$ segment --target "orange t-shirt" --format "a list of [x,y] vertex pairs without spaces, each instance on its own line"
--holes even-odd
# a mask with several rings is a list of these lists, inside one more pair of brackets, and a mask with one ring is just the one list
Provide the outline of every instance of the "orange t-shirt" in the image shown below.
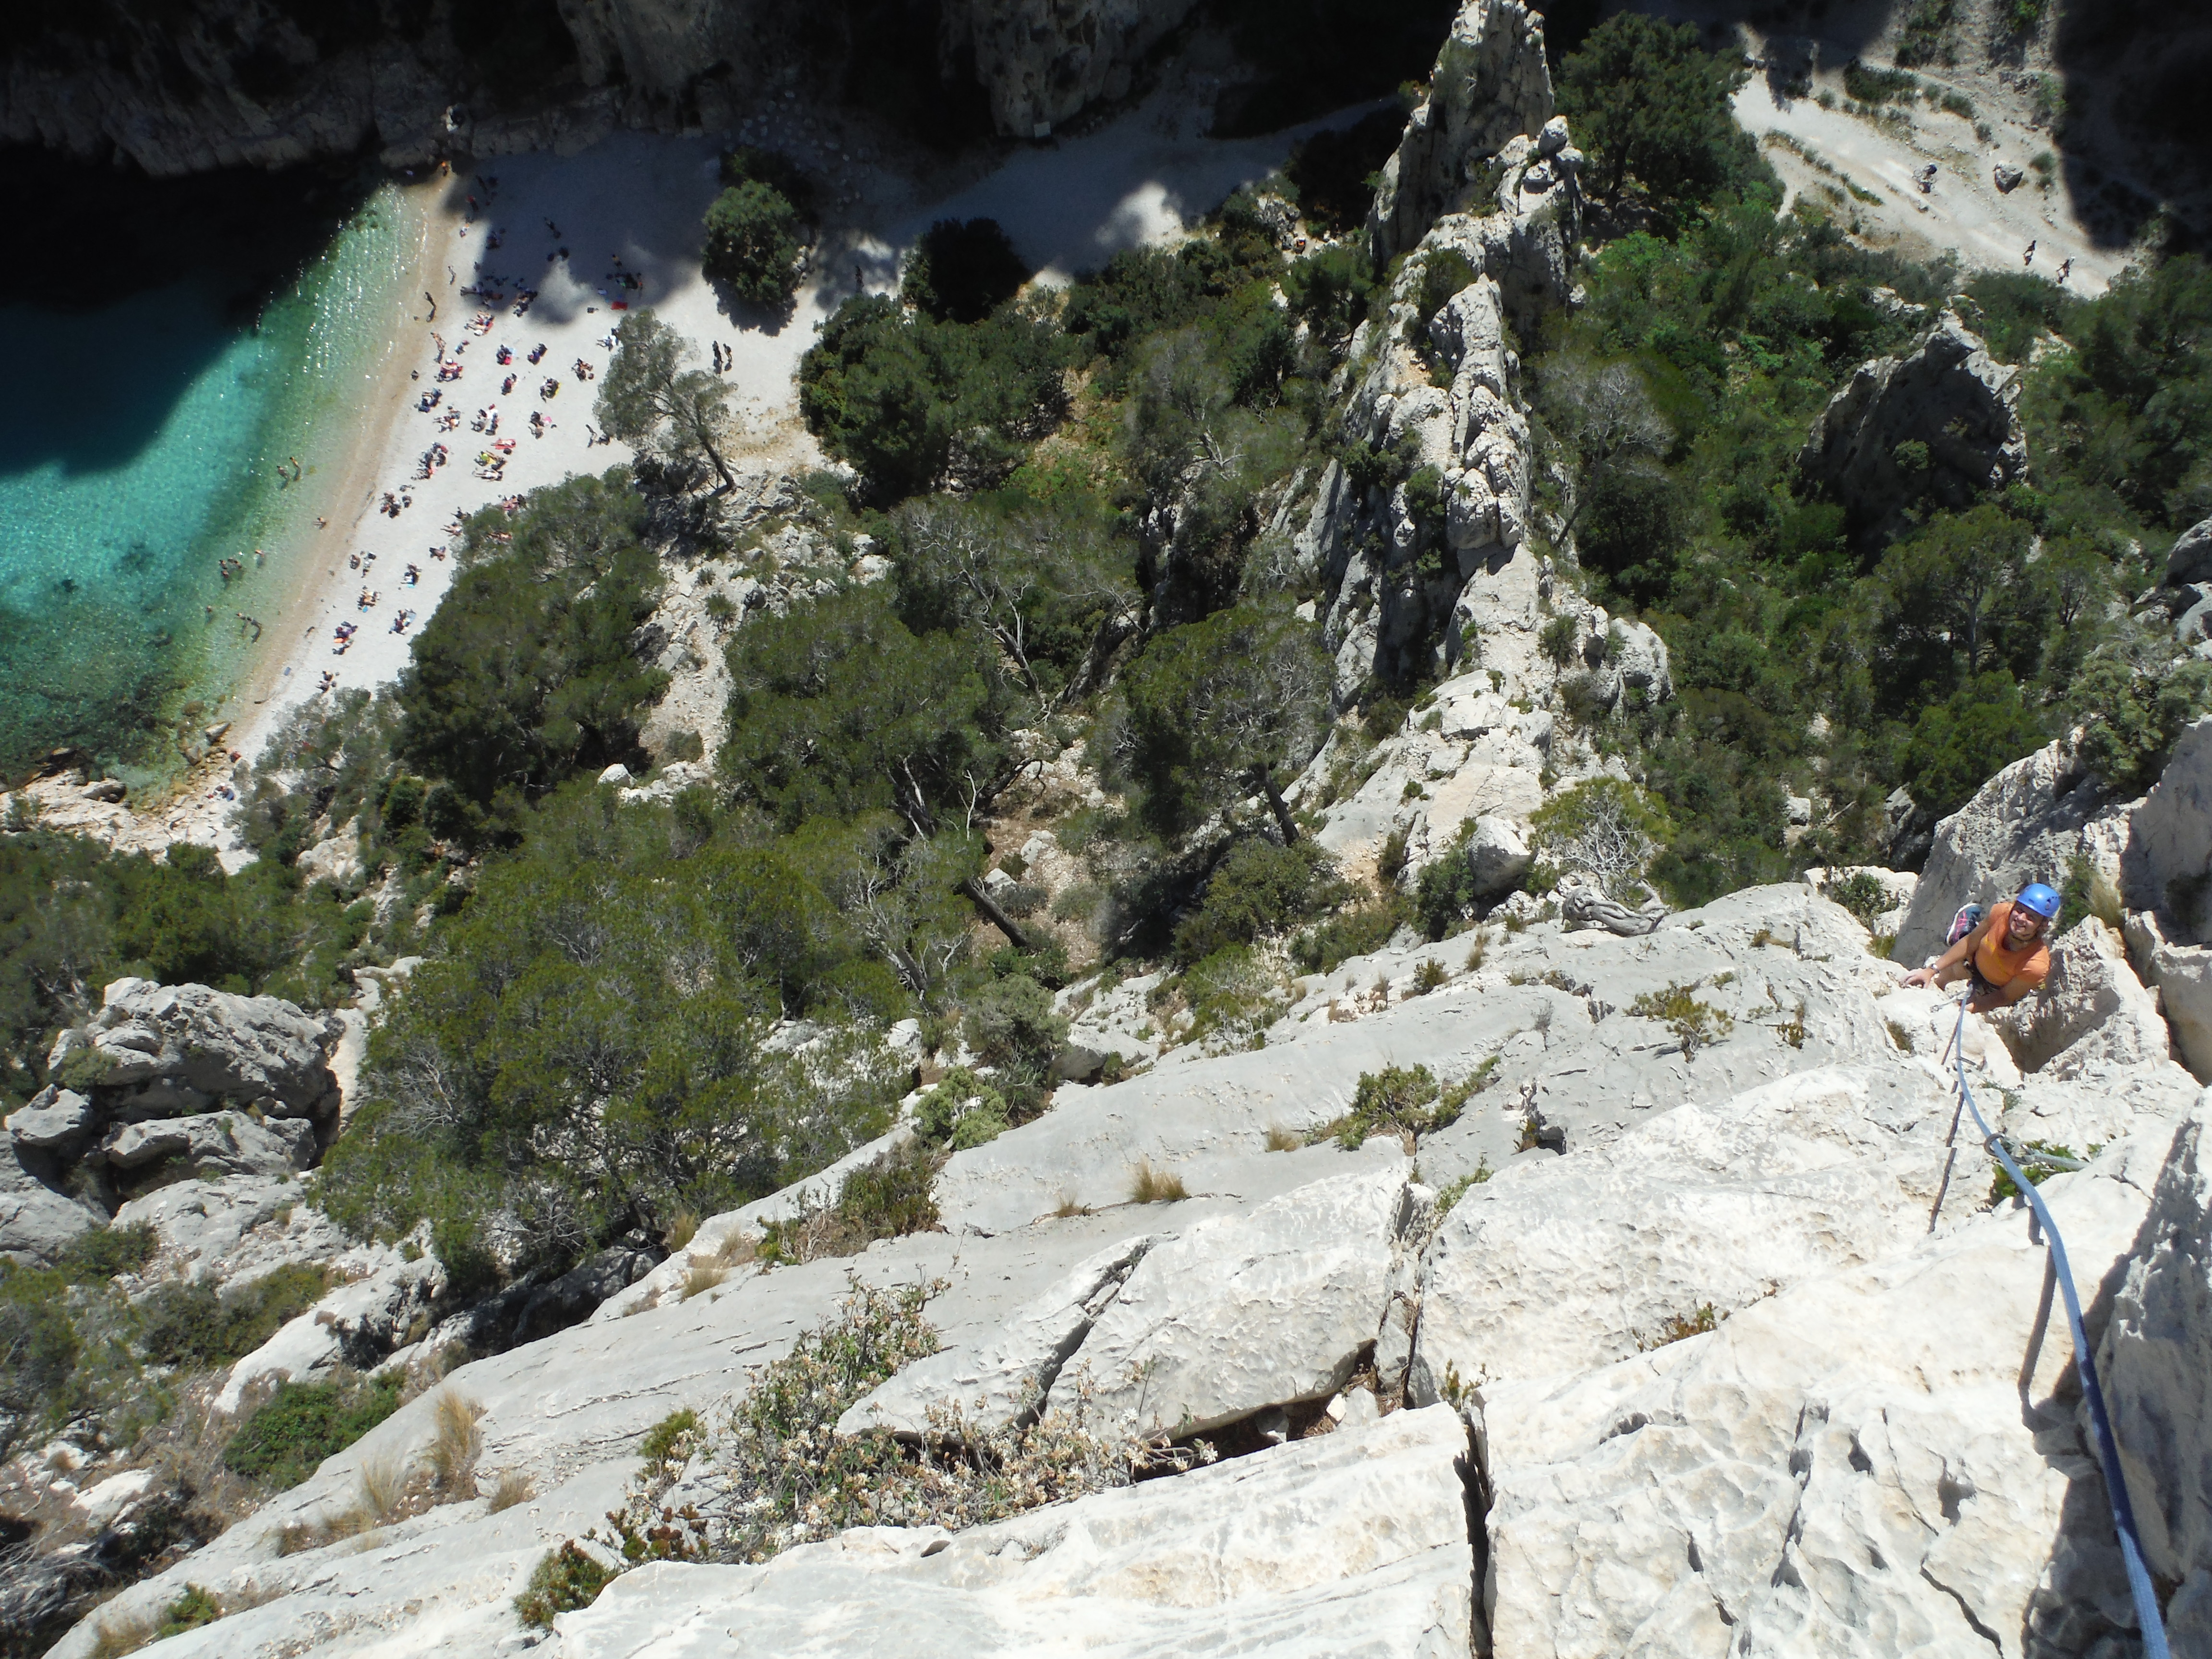
[[2015,978],[2024,978],[2029,989],[2039,987],[2046,978],[2051,963],[2046,941],[2040,936],[2022,948],[2010,945],[2008,927],[2014,901],[2003,901],[1991,907],[1982,941],[1974,951],[1972,960],[1976,971],[1992,987],[2005,988]]

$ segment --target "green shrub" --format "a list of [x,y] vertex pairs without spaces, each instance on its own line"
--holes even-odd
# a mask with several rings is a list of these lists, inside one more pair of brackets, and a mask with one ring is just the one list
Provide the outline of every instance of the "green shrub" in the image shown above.
[[1843,75],[1845,93],[1853,99],[1869,104],[1908,101],[1917,94],[1921,87],[1920,78],[1905,70],[1871,67],[1855,58],[1847,63]]
[[214,1622],[223,1616],[223,1610],[216,1595],[203,1587],[188,1582],[182,1594],[164,1609],[155,1635],[157,1641]]
[[927,1144],[958,1152],[987,1143],[1010,1127],[1011,1120],[1006,1097],[965,1067],[955,1067],[926,1092],[915,1108],[914,1124],[916,1133]]
[[1486,1085],[1498,1062],[1492,1055],[1462,1084],[1443,1089],[1425,1066],[1388,1066],[1381,1073],[1360,1075],[1349,1112],[1308,1136],[1311,1142],[1334,1138],[1346,1150],[1357,1150],[1369,1137],[1386,1133],[1412,1139],[1455,1123],[1467,1099]]
[[648,1430],[640,1443],[639,1455],[647,1466],[656,1465],[668,1459],[684,1440],[694,1434],[699,1426],[698,1415],[693,1409],[683,1408],[671,1413]]
[[963,1029],[969,1048],[983,1063],[998,1068],[1013,1081],[1032,1085],[1045,1083],[1067,1033],[1068,1019],[1054,1012],[1053,995],[1027,974],[1015,974],[982,986],[969,999]]
[[830,453],[856,468],[872,497],[889,502],[933,487],[957,459],[967,471],[987,483],[1000,481],[1020,461],[1025,443],[1053,428],[1065,409],[1061,342],[1048,320],[1011,307],[979,323],[962,325],[907,312],[893,299],[872,295],[848,300],[831,317],[800,363],[800,408],[809,427]]
[[932,1188],[941,1159],[930,1148],[915,1139],[898,1148],[877,1163],[848,1175],[834,1203],[805,1211],[790,1220],[767,1224],[757,1257],[769,1265],[801,1263],[823,1257],[856,1254],[875,1240],[937,1229],[940,1217]]
[[1285,847],[1253,838],[1238,843],[1210,876],[1199,908],[1176,927],[1174,942],[1174,957],[1185,967],[1231,945],[1250,945],[1337,907],[1350,891],[1337,876],[1334,859],[1313,842],[1305,840]]
[[524,1626],[550,1631],[556,1614],[590,1607],[615,1574],[570,1540],[541,1558],[524,1591],[515,1599],[515,1609]]
[[1372,953],[1384,947],[1398,928],[1413,917],[1414,907],[1405,896],[1394,891],[1382,898],[1342,910],[1297,936],[1291,946],[1293,958],[1305,973],[1328,974],[1347,959]]
[[222,1454],[225,1468],[273,1490],[289,1488],[308,1478],[326,1459],[355,1443],[398,1408],[403,1380],[396,1371],[364,1379],[301,1383],[282,1380],[271,1398],[241,1423]]
[[[2032,1140],[2021,1144],[2014,1159],[2031,1184],[2039,1187],[2056,1175],[2065,1172],[2069,1166],[2084,1161],[2067,1146],[2042,1140]],[[1990,1201],[1992,1206],[2021,1195],[2019,1188],[2000,1164],[1994,1166]],[[2087,1158],[2093,1160],[2102,1149],[2101,1145],[2092,1144]]]
[[1694,202],[1763,167],[1734,123],[1730,97],[1748,74],[1739,58],[1703,52],[1697,28],[1630,12],[1611,16],[1590,33],[1580,50],[1564,58],[1559,77],[1560,106],[1580,143],[1594,157],[1591,182],[1608,198],[1617,198],[1631,176],[1661,205]]
[[243,1287],[221,1296],[206,1280],[161,1285],[143,1300],[142,1346],[149,1361],[166,1365],[202,1366],[227,1364],[259,1347],[283,1324],[313,1305],[329,1288],[329,1274],[320,1266],[291,1261]]
[[1861,870],[1838,880],[1830,882],[1825,890],[1826,896],[1850,912],[1870,929],[1877,919],[1893,908],[1887,889],[1876,876]]
[[1662,992],[1645,993],[1638,997],[1629,1011],[1634,1017],[1652,1019],[1665,1024],[1679,1040],[1685,1058],[1693,1058],[1699,1048],[1722,1040],[1733,1030],[1734,1018],[1723,1011],[1695,999],[1696,985],[1672,984]]
[[802,218],[813,218],[817,198],[812,182],[796,161],[786,154],[742,144],[724,154],[720,164],[720,182],[725,189],[732,189],[756,182],[773,189],[792,204]]

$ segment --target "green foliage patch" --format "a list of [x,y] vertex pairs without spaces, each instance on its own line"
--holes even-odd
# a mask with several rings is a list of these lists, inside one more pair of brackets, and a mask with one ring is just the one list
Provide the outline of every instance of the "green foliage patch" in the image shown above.
[[403,1379],[394,1371],[368,1378],[301,1383],[282,1380],[271,1398],[241,1423],[222,1455],[225,1468],[275,1491],[287,1489],[307,1479],[328,1458],[354,1443],[399,1407]]

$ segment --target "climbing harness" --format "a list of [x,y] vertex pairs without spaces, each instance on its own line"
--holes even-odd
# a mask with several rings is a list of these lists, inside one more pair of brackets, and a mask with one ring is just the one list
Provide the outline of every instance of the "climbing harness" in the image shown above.
[[[2160,1608],[2142,1550],[2114,1437],[2100,1388],[2063,1241],[2036,1187],[2028,1179],[2004,1138],[1989,1127],[1974,1101],[1965,1072],[1964,1024],[1968,998],[1962,994],[1951,1046],[1960,1094],[1988,1151],[1998,1161],[2031,1209],[2036,1224],[2045,1236],[2069,1324],[2080,1376],[2147,1659],[2171,1659]],[[2085,1166],[2074,1160],[2037,1153],[2036,1162],[2076,1170]]]

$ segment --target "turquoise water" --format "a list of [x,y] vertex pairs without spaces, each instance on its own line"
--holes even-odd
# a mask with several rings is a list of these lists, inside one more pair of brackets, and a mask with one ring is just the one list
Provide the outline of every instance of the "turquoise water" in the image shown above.
[[[15,776],[48,749],[75,744],[136,783],[165,775],[181,762],[182,735],[236,712],[222,705],[253,661],[255,635],[235,613],[258,617],[273,629],[307,520],[331,509],[347,417],[358,405],[411,269],[410,215],[390,189],[374,196],[292,288],[267,307],[256,326],[227,319],[211,287],[189,279],[93,312],[0,307],[0,337],[10,358],[9,397],[0,400],[0,776]],[[244,559],[245,570],[227,584],[217,566],[226,556]],[[288,482],[292,456],[301,460],[301,483]]]

